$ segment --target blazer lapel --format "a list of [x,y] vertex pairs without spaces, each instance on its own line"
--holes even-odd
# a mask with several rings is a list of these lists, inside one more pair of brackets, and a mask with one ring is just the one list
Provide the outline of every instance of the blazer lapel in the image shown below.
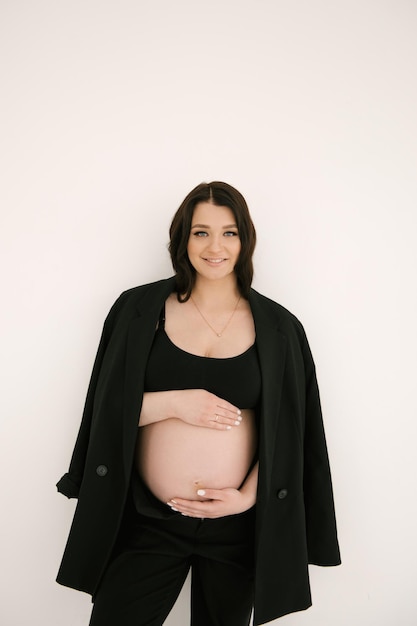
[[280,331],[276,316],[271,313],[270,309],[259,294],[251,289],[250,302],[255,324],[258,353],[262,378],[262,396],[259,441],[259,453],[260,465],[259,486],[262,494],[268,495],[272,476],[276,437],[278,425],[287,348],[287,339],[285,334]]
[[168,279],[150,288],[137,304],[137,317],[133,318],[129,325],[127,336],[124,391],[123,442],[123,454],[126,479],[130,478],[132,456],[136,438],[144,386],[144,381],[147,362],[152,345],[161,309],[166,299],[174,288],[174,279]]

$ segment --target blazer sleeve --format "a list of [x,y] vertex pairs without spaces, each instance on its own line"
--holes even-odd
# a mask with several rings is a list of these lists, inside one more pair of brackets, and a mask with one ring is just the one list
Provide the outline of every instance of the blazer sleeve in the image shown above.
[[112,307],[104,323],[100,341],[96,356],[88,389],[83,413],[81,423],[72,456],[68,472],[63,475],[56,485],[59,492],[70,498],[77,498],[78,496],[84,472],[85,463],[89,441],[91,424],[93,412],[95,392],[102,364],[106,351],[123,294],[116,301]]
[[341,564],[337,534],[333,493],[329,460],[323,423],[319,391],[314,362],[307,339],[304,334],[304,342],[303,351],[305,367],[306,383],[305,435],[304,446],[304,494],[308,552],[309,563],[324,566]]

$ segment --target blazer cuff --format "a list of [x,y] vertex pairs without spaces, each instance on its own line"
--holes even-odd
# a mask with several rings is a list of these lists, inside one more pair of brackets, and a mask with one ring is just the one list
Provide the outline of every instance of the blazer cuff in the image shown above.
[[80,487],[79,483],[72,478],[69,473],[65,473],[56,485],[58,491],[69,498],[77,498],[79,493]]

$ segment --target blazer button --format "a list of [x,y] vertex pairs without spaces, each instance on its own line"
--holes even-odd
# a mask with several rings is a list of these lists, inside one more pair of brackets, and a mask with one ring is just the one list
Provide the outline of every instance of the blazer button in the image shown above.
[[285,489],[282,489],[277,492],[277,498],[281,500],[286,498],[288,493],[289,492]]
[[99,465],[96,469],[96,472],[98,476],[103,477],[108,473],[108,469],[107,466],[103,465]]

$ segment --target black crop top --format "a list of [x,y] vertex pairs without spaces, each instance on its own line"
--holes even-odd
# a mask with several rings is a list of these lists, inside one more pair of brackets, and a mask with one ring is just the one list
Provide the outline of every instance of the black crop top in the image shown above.
[[165,330],[165,312],[163,308],[148,361],[145,378],[145,392],[165,391],[177,389],[204,389],[228,401],[241,409],[254,409],[260,399],[261,377],[257,353],[255,344],[239,355],[227,358],[217,358],[194,355],[179,348],[170,340]]

